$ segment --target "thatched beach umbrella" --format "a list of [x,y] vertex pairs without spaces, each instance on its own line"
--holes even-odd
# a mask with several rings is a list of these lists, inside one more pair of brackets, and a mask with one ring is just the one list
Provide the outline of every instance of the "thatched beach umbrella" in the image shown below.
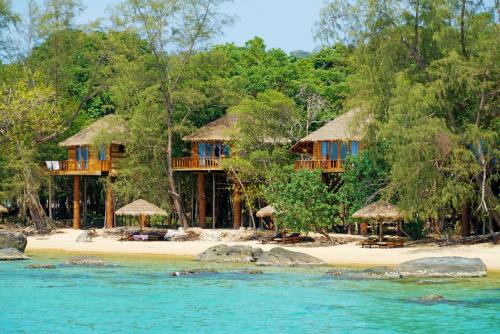
[[1,205],[0,206],[0,216],[2,219],[2,224],[4,221],[3,214],[6,213],[8,213],[8,209],[5,207]]
[[380,224],[379,233],[379,240],[383,241],[382,227],[382,223],[386,222],[399,221],[403,220],[403,215],[397,207],[387,202],[383,201],[378,201],[367,206],[355,212],[352,216],[354,218],[369,220],[374,221]]
[[146,216],[160,215],[161,216],[167,216],[168,214],[166,211],[142,199],[137,200],[124,206],[116,211],[116,215],[123,216],[136,216],[140,217],[140,224],[142,230],[145,226],[146,220]]
[[269,205],[257,211],[256,216],[259,218],[271,217],[275,214],[276,210],[275,209],[272,205]]

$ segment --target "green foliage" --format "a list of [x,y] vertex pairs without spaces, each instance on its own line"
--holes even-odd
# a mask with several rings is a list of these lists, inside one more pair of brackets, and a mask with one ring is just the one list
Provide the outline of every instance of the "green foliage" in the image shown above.
[[366,205],[379,199],[380,195],[379,190],[383,188],[388,181],[387,166],[384,161],[373,162],[370,158],[370,151],[364,151],[357,157],[349,155],[346,160],[344,173],[340,174],[340,185],[334,193],[335,203],[337,204],[336,219],[336,223],[349,224],[355,221],[352,217],[352,214]]
[[335,209],[334,200],[334,196],[328,189],[327,185],[322,182],[321,173],[319,170],[315,171],[302,170],[291,174],[290,179],[272,183],[266,187],[265,192],[266,200],[274,206],[276,210],[276,223],[279,228],[286,231],[294,231],[307,233],[312,231],[326,234],[329,228],[334,224],[333,215]]

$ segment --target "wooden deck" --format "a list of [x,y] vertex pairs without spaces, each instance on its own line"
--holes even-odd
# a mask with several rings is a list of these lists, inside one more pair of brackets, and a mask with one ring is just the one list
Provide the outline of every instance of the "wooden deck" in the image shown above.
[[54,175],[66,175],[70,176],[73,175],[94,176],[98,176],[110,173],[111,165],[110,160],[100,160],[90,159],[86,162],[73,160],[58,161],[59,164],[59,168],[55,167],[49,168],[49,172]]
[[173,169],[176,171],[222,171],[221,163],[224,159],[224,157],[214,158],[185,157],[179,158],[173,158]]
[[343,166],[343,160],[296,160],[294,166],[295,170],[304,169],[313,170],[317,169],[321,169],[325,173],[338,173],[344,171]]

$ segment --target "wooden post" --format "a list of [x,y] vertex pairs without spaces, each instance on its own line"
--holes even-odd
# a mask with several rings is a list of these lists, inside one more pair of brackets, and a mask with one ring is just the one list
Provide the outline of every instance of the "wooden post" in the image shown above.
[[105,214],[106,228],[110,229],[113,228],[114,218],[113,201],[112,186],[110,182],[107,186],[106,191],[105,210]]
[[198,173],[197,185],[198,205],[198,226],[202,228],[206,228],[206,206],[205,185],[205,174],[203,173]]
[[74,177],[73,193],[74,191],[73,198],[73,229],[80,229],[80,176],[76,175]]
[[82,204],[83,208],[83,224],[86,225],[87,223],[87,177],[85,176],[83,176],[83,200]]
[[[53,218],[52,213],[52,191],[51,180],[52,178],[49,174],[48,184],[49,188],[48,193],[48,206],[49,218],[51,219]],[[2,221],[3,223],[3,220]]]
[[382,222],[378,222],[379,228],[379,241],[382,242],[383,242],[383,224]]
[[239,188],[235,187],[233,191],[233,225],[234,229],[239,229],[241,226],[241,192]]
[[215,173],[212,173],[212,228],[215,229],[216,223],[216,191],[215,187],[216,187],[215,177]]
[[140,229],[143,230],[145,229],[146,223],[146,216],[143,214],[141,214],[140,217]]

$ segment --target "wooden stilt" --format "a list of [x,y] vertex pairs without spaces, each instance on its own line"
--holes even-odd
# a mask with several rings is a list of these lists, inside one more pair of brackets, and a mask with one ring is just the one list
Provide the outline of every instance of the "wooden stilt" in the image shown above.
[[241,226],[241,220],[242,216],[241,211],[241,192],[239,188],[235,187],[233,191],[233,225],[234,229],[239,229]]
[[197,185],[198,205],[198,226],[202,228],[206,228],[206,205],[205,184],[205,174],[203,173],[198,173]]
[[112,185],[109,183],[107,186],[106,191],[105,212],[106,228],[110,228],[109,229],[113,228],[114,222],[114,209],[113,202]]
[[73,229],[80,229],[80,176],[76,175],[74,177],[73,193],[74,191],[73,198]]
[[215,173],[212,173],[212,228],[215,229],[216,223],[216,188],[215,190],[216,185],[215,180]]
[[83,199],[82,203],[83,209],[83,224],[86,225],[87,223],[87,181],[88,181],[86,176],[83,176]]
[[48,206],[49,218],[51,219],[53,218],[52,213],[52,185],[51,187],[52,180],[51,182],[52,178],[49,174],[48,186],[49,184],[48,199]]

